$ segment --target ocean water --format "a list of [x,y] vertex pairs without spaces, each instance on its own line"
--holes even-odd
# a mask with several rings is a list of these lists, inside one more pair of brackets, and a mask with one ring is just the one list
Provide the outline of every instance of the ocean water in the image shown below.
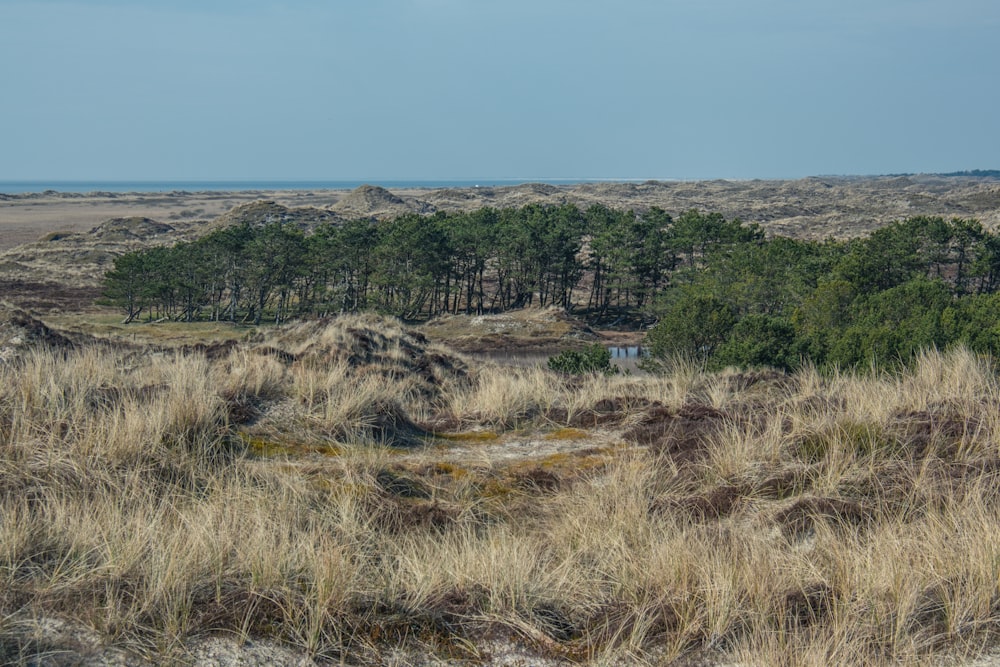
[[529,182],[563,185],[591,182],[622,180],[618,179],[568,179],[496,179],[466,180],[381,180],[377,179],[361,180],[222,180],[164,181],[0,181],[0,193],[9,194],[40,193],[50,191],[69,193],[111,192],[116,193],[139,192],[176,192],[283,190],[351,190],[365,184],[381,186],[388,189],[493,187],[511,186]]

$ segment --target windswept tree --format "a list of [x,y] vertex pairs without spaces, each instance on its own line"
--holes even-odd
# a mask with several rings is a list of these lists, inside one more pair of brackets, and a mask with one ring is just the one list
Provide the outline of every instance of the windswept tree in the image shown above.
[[130,323],[140,316],[143,310],[148,307],[154,296],[150,288],[155,271],[151,261],[151,253],[147,251],[126,253],[116,258],[112,269],[104,275],[102,294],[105,300],[123,308],[126,315],[122,323]]
[[496,258],[498,215],[495,209],[486,207],[468,214],[456,214],[446,218],[446,230],[449,237],[449,245],[453,254],[452,264],[455,286],[451,300],[450,311],[454,313],[460,312],[482,314],[485,309],[486,292],[485,287],[486,273],[489,263]]

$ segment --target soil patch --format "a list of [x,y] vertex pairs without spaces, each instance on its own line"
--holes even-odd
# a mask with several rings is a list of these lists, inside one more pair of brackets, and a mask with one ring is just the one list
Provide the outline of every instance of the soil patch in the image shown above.
[[54,311],[63,312],[78,312],[93,309],[95,300],[102,294],[100,288],[92,286],[75,286],[63,283],[45,282],[36,282],[25,280],[0,278],[0,293],[3,299],[24,310],[37,313]]
[[51,329],[42,322],[21,309],[8,305],[0,304],[0,361],[9,361],[25,350],[37,346],[67,349],[75,347],[75,343],[68,337],[56,331]]
[[655,453],[668,456],[677,463],[690,463],[703,460],[707,453],[706,447],[709,439],[717,433],[726,419],[733,419],[730,415],[707,405],[689,402],[676,411],[661,405],[656,405],[649,410],[638,424],[626,430],[622,437],[625,441],[647,446]]

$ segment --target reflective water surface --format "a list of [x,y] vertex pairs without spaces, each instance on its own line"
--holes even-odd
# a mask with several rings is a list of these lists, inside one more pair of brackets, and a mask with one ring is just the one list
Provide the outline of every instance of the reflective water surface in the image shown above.
[[[522,351],[516,350],[502,350],[474,353],[470,354],[473,358],[500,364],[523,367],[546,366],[549,357],[559,354],[564,349]],[[633,373],[642,372],[639,368],[639,362],[647,353],[646,349],[641,346],[611,346],[607,348],[611,354],[611,362],[623,370],[627,370]]]

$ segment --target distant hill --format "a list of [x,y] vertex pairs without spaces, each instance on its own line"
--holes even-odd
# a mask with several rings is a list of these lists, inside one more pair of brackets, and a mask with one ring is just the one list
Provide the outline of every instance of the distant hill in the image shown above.
[[392,217],[410,213],[430,214],[437,209],[428,202],[412,199],[405,200],[386,189],[378,186],[363,185],[348,194],[333,205],[331,209],[343,216],[356,218],[379,217]]
[[[759,224],[768,233],[800,238],[857,237],[893,221],[921,215],[978,219],[988,229],[1000,228],[1000,170],[972,170],[947,174],[903,174],[880,176],[819,176],[794,180],[740,180],[609,182],[559,185],[529,183],[507,186],[431,189],[388,189],[368,184],[353,190],[312,193],[267,192],[268,197],[242,202],[238,193],[211,193],[211,199],[200,198],[197,205],[225,211],[208,219],[194,219],[177,213],[192,208],[189,194],[121,195],[111,203],[102,195],[31,199],[31,207],[53,206],[49,229],[39,227],[38,240],[0,251],[0,280],[17,280],[95,288],[117,255],[141,247],[194,239],[221,227],[242,224],[257,226],[279,221],[307,231],[325,222],[335,223],[354,218],[383,220],[406,214],[428,214],[437,211],[472,211],[488,205],[493,208],[572,204],[584,209],[596,204],[626,210],[644,211],[656,206],[675,216],[692,208]],[[80,231],[66,232],[75,215],[92,216],[92,205],[99,204],[104,210],[115,211],[128,199],[145,201],[149,215],[133,216],[109,215]],[[25,208],[18,201],[3,210],[15,212]]]
[[985,170],[976,169],[974,170],[961,171],[939,174],[940,176],[949,177],[966,177],[987,178],[1000,179],[1000,170],[993,169]]
[[302,207],[290,208],[269,200],[259,200],[238,205],[209,223],[202,231],[206,232],[212,229],[243,224],[248,224],[255,227],[277,222],[292,224],[304,230],[310,229],[323,222],[336,222],[342,219],[337,214],[331,211],[314,207]]

